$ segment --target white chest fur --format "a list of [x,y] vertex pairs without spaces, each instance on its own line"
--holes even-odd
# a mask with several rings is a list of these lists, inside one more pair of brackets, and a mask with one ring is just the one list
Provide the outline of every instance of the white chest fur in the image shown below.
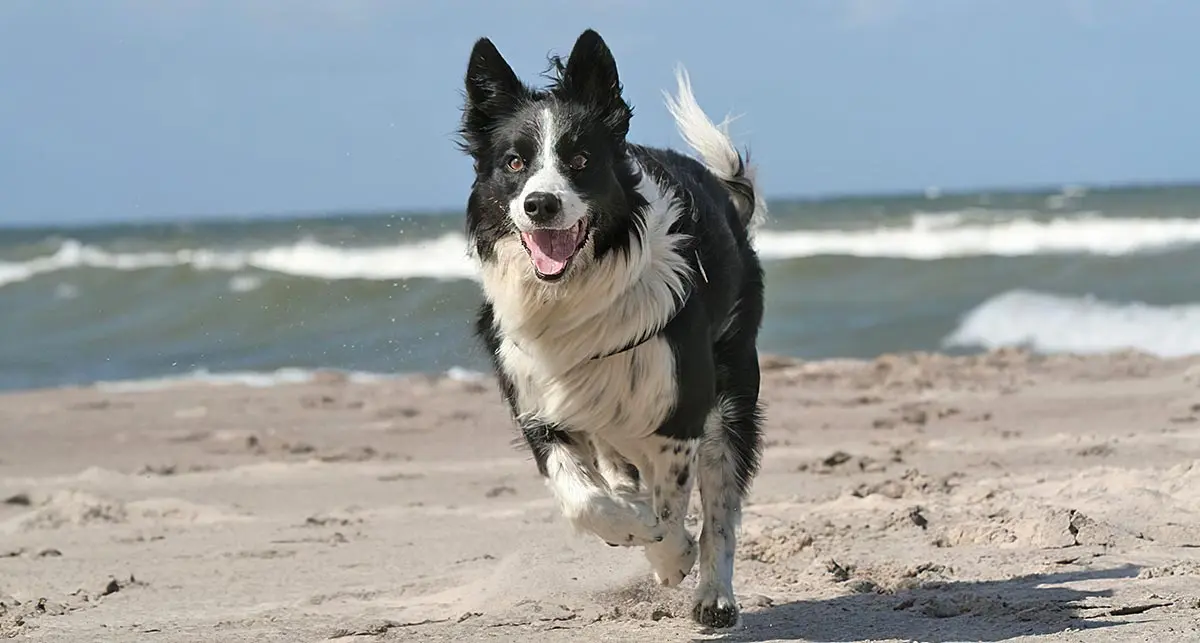
[[676,400],[675,358],[672,349],[663,338],[655,338],[629,351],[600,359],[588,360],[562,371],[553,368],[553,363],[543,362],[507,341],[502,344],[500,355],[503,366],[513,380],[519,408],[523,416],[560,425],[566,429],[605,436],[611,439],[644,437],[654,432],[668,416]]
[[668,343],[659,336],[623,353],[598,359],[591,358],[618,349],[663,326],[672,317],[692,275],[678,248],[686,236],[669,231],[681,212],[674,196],[643,171],[637,189],[648,204],[642,212],[639,234],[630,231],[630,250],[592,258],[592,240],[586,243],[564,283],[546,284],[536,280],[523,247],[515,237],[503,239],[494,246],[494,258],[481,264],[481,277],[502,338],[499,357],[516,390],[521,415],[561,424],[571,430],[641,437],[655,431],[669,414],[676,400],[675,357]]

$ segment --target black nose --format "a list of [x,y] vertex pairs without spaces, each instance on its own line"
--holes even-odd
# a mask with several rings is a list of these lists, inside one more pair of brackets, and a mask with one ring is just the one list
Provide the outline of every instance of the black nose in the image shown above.
[[534,223],[544,223],[548,222],[558,215],[561,210],[561,201],[558,196],[547,192],[534,192],[527,196],[523,205],[524,211]]

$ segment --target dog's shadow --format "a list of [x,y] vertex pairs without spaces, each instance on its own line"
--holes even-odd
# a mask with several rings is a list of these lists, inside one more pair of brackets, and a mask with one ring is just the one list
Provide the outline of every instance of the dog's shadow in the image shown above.
[[[1112,596],[1108,590],[1085,591],[1053,586],[1064,583],[1103,579],[1136,577],[1137,567],[1127,566],[1113,569],[1025,576],[1001,581],[973,582],[954,582],[890,593],[860,593],[825,600],[799,601],[744,612],[743,626],[720,636],[716,640],[742,643],[785,640],[832,642],[870,640],[911,640],[941,643],[953,641],[998,641],[1015,637],[1117,626],[1120,622],[1092,620],[1119,606],[1127,615],[1150,609],[1155,605],[1113,605],[1095,599]],[[714,640],[711,636],[696,640]]]

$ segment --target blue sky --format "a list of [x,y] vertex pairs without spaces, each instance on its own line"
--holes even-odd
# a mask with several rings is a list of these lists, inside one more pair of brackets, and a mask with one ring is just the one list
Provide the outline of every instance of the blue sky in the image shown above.
[[453,146],[463,74],[471,43],[482,34],[491,37],[522,76],[544,70],[547,52],[566,53],[582,28],[596,27],[612,46],[635,114],[632,137],[651,144],[679,144],[660,99],[677,62],[689,67],[699,100],[712,115],[741,114],[732,131],[753,149],[770,196],[1056,183],[1200,179],[1200,86],[1198,82],[1200,3],[1193,0],[697,0],[673,2],[600,0],[482,2],[458,0],[3,0],[0,4],[0,223],[61,222],[370,209],[462,208],[471,165]]

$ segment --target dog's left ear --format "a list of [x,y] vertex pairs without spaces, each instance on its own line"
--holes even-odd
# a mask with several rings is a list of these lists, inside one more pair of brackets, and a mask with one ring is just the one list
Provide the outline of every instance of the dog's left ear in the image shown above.
[[565,93],[586,102],[600,107],[605,113],[605,121],[619,138],[624,138],[628,132],[632,111],[629,105],[624,101],[616,63],[612,53],[600,35],[592,29],[587,29],[578,37],[562,74],[560,86]]

